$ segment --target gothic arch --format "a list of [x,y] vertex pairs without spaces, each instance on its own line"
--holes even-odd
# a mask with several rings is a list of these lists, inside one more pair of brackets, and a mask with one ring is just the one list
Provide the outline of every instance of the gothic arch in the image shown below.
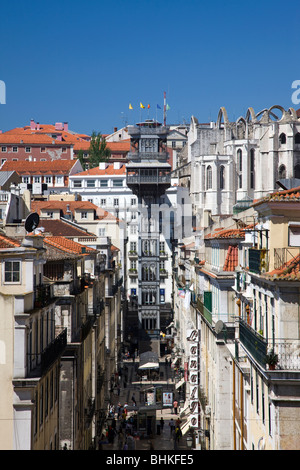
[[291,116],[293,121],[294,120],[297,120],[298,118],[297,119],[297,114],[294,108],[290,107],[288,110],[288,112]]
[[217,127],[219,128],[221,127],[221,123],[222,117],[222,115],[224,120],[224,124],[226,127],[229,123],[229,122],[226,109],[224,108],[226,107],[221,107],[218,114],[217,123]]
[[[238,139],[243,139],[246,137],[246,133],[247,125],[246,121],[243,117],[239,117],[236,121],[235,125],[236,131],[237,140]],[[242,130],[241,132],[240,123],[242,124]],[[241,134],[242,132],[242,136]]]
[[252,122],[256,122],[257,120],[254,110],[252,107],[249,107],[247,110],[245,119],[246,119],[247,122],[249,122],[251,117]]

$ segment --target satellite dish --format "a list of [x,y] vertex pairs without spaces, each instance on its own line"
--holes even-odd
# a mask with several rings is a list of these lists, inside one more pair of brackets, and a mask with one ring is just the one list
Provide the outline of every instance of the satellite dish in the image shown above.
[[223,329],[224,325],[224,324],[221,320],[220,321],[219,319],[215,325],[215,330],[218,335]]
[[39,223],[39,215],[36,213],[32,213],[30,214],[29,214],[25,221],[25,229],[27,232],[31,232],[35,230],[37,227]]

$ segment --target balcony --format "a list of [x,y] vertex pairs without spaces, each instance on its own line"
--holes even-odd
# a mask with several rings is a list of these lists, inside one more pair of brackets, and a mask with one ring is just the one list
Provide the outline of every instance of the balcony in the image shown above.
[[132,268],[131,267],[128,271],[129,276],[131,277],[135,277],[139,274],[138,273],[137,269]]
[[299,372],[300,368],[300,339],[276,339],[273,341],[269,342],[247,324],[244,320],[240,319],[239,334],[240,341],[244,347],[259,364],[266,370],[272,370],[270,365],[267,362],[267,354],[272,350],[273,350],[278,359],[276,364],[273,370],[288,371],[295,371]]
[[250,327],[247,323],[240,319],[239,330],[239,337],[240,341],[246,350],[248,350],[252,357],[264,368],[266,364],[267,344],[265,339],[258,333]]
[[133,250],[130,250],[128,253],[128,257],[131,259],[137,259],[138,255],[137,251]]
[[170,174],[162,175],[155,174],[151,175],[143,175],[139,174],[137,175],[127,175],[127,183],[128,185],[135,184],[139,185],[142,184],[170,184],[171,182],[171,176]]
[[260,274],[264,272],[268,271],[269,265],[269,251],[265,249],[259,249],[249,248],[248,252],[249,258],[249,271],[256,274]]
[[168,273],[166,269],[160,269],[160,278],[164,278],[168,277]]
[[42,374],[52,365],[63,352],[67,344],[67,329],[64,329],[44,350],[41,355],[41,366]]

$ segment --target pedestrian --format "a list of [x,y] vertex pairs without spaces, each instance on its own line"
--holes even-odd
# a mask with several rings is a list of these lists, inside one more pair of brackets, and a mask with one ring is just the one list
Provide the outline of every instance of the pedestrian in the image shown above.
[[177,416],[177,412],[178,404],[177,399],[176,401],[175,399],[173,403],[174,412]]
[[177,442],[179,443],[180,437],[182,436],[182,432],[181,431],[180,426],[177,426],[175,430],[175,437]]
[[164,420],[162,416],[160,420],[161,430],[163,430],[164,426]]
[[133,392],[132,398],[133,406],[136,406],[135,394]]
[[172,417],[169,423],[170,431],[170,432],[171,437],[175,428],[175,425],[173,419]]
[[128,450],[135,450],[135,441],[133,437],[130,432],[129,432],[127,436]]

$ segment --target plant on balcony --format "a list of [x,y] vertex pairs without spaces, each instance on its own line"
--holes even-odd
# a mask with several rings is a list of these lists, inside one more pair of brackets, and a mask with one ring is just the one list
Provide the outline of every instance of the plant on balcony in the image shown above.
[[266,364],[268,364],[270,370],[274,370],[276,365],[278,362],[278,356],[279,355],[275,354],[274,349],[271,349],[267,355],[266,356]]

